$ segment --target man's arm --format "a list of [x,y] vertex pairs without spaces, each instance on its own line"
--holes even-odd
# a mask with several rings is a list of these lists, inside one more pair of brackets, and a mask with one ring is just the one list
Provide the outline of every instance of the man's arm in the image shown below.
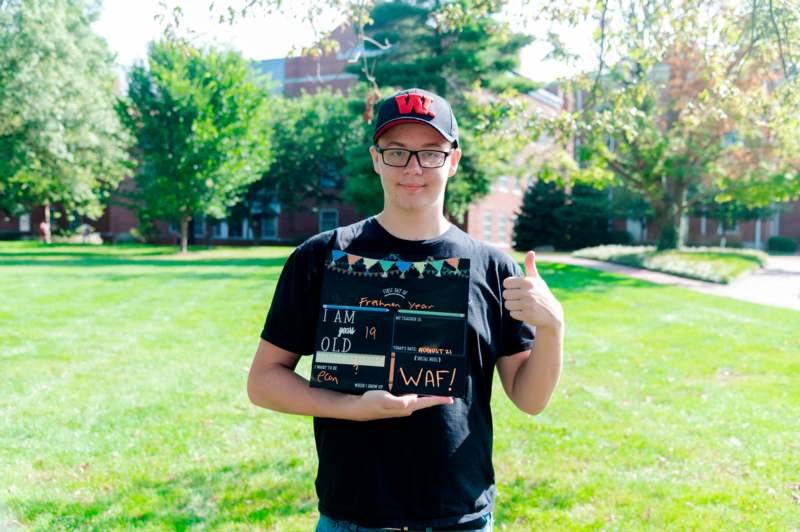
[[520,410],[532,415],[541,413],[548,403],[558,381],[561,370],[563,350],[563,328],[556,330],[538,326],[534,348],[509,356],[500,357],[497,361],[497,367],[501,382],[507,395]]
[[453,400],[449,397],[418,396],[413,394],[397,396],[383,390],[371,390],[359,396],[342,393],[327,389],[310,387],[309,382],[294,371],[300,356],[261,339],[249,372],[247,387],[248,395],[251,402],[258,406],[272,410],[293,414],[364,421],[383,418],[408,416],[417,410],[435,405],[452,404]]
[[526,277],[508,277],[502,282],[505,288],[503,292],[504,306],[509,311],[512,318],[525,322],[536,327],[536,339],[532,349],[498,359],[497,365],[502,384],[507,394],[517,407],[527,413],[534,415],[540,413],[548,403],[559,378],[562,365],[564,333],[564,316],[562,307],[538,273],[535,263],[535,252],[528,252],[525,261]]

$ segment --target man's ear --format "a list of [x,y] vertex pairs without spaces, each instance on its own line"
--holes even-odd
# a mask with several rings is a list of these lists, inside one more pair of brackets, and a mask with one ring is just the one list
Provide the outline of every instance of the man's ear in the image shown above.
[[371,156],[373,164],[373,168],[376,174],[380,175],[380,162],[381,164],[380,154],[378,153],[375,145],[371,145],[369,149]]
[[452,152],[449,159],[450,161],[448,172],[448,177],[452,177],[456,173],[458,166],[462,153],[459,147]]

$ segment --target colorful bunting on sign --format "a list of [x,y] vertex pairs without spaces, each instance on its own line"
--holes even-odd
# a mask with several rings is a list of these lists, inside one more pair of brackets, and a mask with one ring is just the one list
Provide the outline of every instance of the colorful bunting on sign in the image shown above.
[[423,278],[424,276],[424,271],[426,262],[422,261],[418,262],[414,262],[413,265],[419,274],[419,278]]
[[387,273],[394,263],[393,261],[384,260],[380,260],[379,262],[383,270],[383,272],[382,276],[384,277],[388,277],[388,273]]
[[[435,260],[429,256],[428,260],[414,262],[395,259],[396,255],[392,255],[384,259],[376,259],[348,253],[340,250],[331,250],[331,260],[326,266],[330,269],[343,273],[360,276],[381,276],[385,278],[391,275],[397,275],[401,278],[405,278],[405,274],[413,267],[418,274],[418,278],[424,278],[427,265],[432,269],[437,277],[446,276],[468,276],[469,272],[459,270],[460,259],[456,257]],[[445,263],[452,267],[452,270],[442,269]],[[345,257],[346,260],[346,269],[344,261],[336,263]],[[363,269],[357,265],[360,260],[363,265]],[[370,271],[376,265],[380,267],[374,271]],[[428,275],[433,273],[428,269]]]
[[401,273],[400,276],[401,278],[405,278],[405,272],[408,270],[412,263],[410,262],[402,261],[398,261],[395,263]]

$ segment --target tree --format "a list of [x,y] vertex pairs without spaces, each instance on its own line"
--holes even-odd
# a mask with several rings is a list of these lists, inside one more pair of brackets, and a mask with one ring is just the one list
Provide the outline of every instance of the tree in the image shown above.
[[359,104],[339,94],[326,90],[311,94],[304,94],[295,98],[280,98],[276,100],[271,118],[274,128],[271,144],[272,148],[272,164],[259,180],[249,187],[246,204],[257,206],[256,211],[269,212],[272,203],[277,202],[289,209],[297,208],[304,200],[311,199],[324,202],[337,199],[343,187],[346,163],[352,146],[363,143],[363,121],[357,109]]
[[574,185],[568,193],[556,182],[538,179],[536,183],[528,188],[523,199],[523,204],[514,227],[514,236],[515,248],[519,250],[528,250],[540,246],[550,245],[559,250],[575,249],[610,242],[613,236],[609,233],[610,206],[607,191],[581,184]]
[[543,246],[555,246],[560,237],[562,227],[559,221],[558,211],[563,207],[566,199],[564,189],[554,182],[538,179],[535,184],[528,187],[523,198],[523,204],[514,226],[513,239],[515,249],[528,250]]
[[268,89],[262,79],[256,76],[246,60],[232,51],[198,50],[183,42],[166,39],[149,45],[148,66],[136,65],[129,74],[128,98],[119,105],[120,115],[136,137],[140,165],[136,176],[137,196],[147,217],[164,219],[180,224],[181,252],[187,252],[189,220],[200,215],[221,218],[240,200],[249,184],[258,179],[269,165],[270,149],[270,130],[267,117],[268,105]]
[[[459,123],[460,142],[465,148],[458,173],[449,181],[445,200],[447,211],[457,218],[463,217],[471,202],[487,192],[499,175],[515,175],[519,169],[510,164],[528,141],[528,134],[521,132],[515,124],[524,113],[522,102],[514,99],[516,88],[530,89],[534,86],[511,73],[518,66],[519,50],[531,41],[530,37],[511,32],[508,26],[494,17],[502,3],[471,0],[459,0],[452,2],[433,2],[421,0],[378,2],[371,12],[364,36],[366,63],[352,65],[351,70],[373,85],[366,99],[368,107],[378,99],[373,87],[380,86],[385,97],[394,88],[418,87],[432,91],[449,100]],[[352,157],[344,196],[367,212],[380,208],[381,191],[370,164]],[[363,144],[355,148],[363,159],[370,140],[368,136]]]
[[75,214],[98,218],[102,213],[103,204],[129,168],[127,152],[130,140],[115,112],[113,60],[104,40],[91,31],[91,25],[98,15],[95,9],[89,9],[81,0],[28,0],[24,1],[0,2],[0,209],[12,214],[28,211],[37,205],[44,205],[45,219],[49,225],[50,205],[59,204],[71,217]]
[[658,248],[663,249],[681,245],[681,217],[697,204],[712,200],[718,202],[734,200],[750,208],[800,197],[800,120],[796,112],[800,103],[800,79],[797,75],[796,51],[791,48],[800,31],[800,6],[783,2],[730,3],[695,0],[645,2],[630,0],[618,4],[591,1],[541,7],[544,19],[579,21],[583,11],[597,20],[598,69],[575,79],[575,88],[586,104],[561,124],[572,124],[570,132],[578,137],[581,168],[578,179],[622,185],[642,195],[650,205],[658,232]]

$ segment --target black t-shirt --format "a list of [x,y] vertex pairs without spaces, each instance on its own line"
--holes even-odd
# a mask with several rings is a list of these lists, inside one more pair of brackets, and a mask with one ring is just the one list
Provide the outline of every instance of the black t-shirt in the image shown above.
[[471,521],[493,510],[496,492],[492,456],[491,384],[496,359],[532,348],[535,329],[511,317],[503,305],[502,282],[508,276],[524,276],[519,266],[505,253],[489,245],[474,240],[454,225],[438,238],[421,241],[402,240],[387,232],[374,217],[312,237],[295,249],[284,266],[260,337],[299,356],[313,354],[325,259],[331,248],[369,257],[393,255],[407,261],[456,257],[470,257],[469,308],[467,326],[468,372],[465,399],[455,399],[455,403],[420,410],[407,417],[362,422],[314,417],[314,429],[319,465],[316,484],[320,512],[332,518],[350,521],[366,527],[435,526]]

